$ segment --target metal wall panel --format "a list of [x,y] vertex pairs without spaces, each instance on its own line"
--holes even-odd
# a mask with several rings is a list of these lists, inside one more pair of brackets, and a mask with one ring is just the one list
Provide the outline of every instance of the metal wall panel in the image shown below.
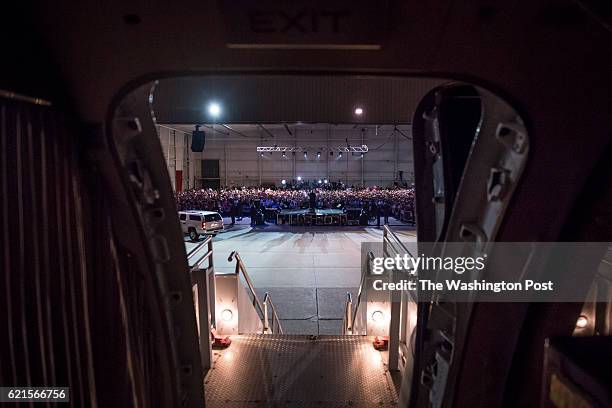
[[77,406],[96,406],[97,402],[93,361],[89,297],[91,272],[86,266],[82,199],[75,148],[68,136],[66,119],[52,108],[0,97],[0,197],[1,207],[0,222],[2,238],[2,278],[0,282],[0,320],[2,336],[0,351],[1,370],[0,382],[6,386],[70,386],[70,401]]
[[[361,185],[363,164],[363,180],[365,186],[391,186],[398,178],[398,171],[404,171],[404,180],[413,183],[413,165],[411,133],[411,125],[400,125],[395,133],[392,125],[377,126],[373,125],[356,126],[352,125],[308,124],[288,124],[290,135],[283,125],[275,124],[265,125],[265,132],[258,125],[232,124],[229,130],[221,125],[206,127],[208,132],[206,146],[203,152],[190,152],[190,162],[199,163],[203,160],[212,159],[220,161],[220,176],[222,185],[241,185],[275,184],[280,187],[283,179],[290,181],[300,175],[305,180],[327,179],[333,181],[340,181],[356,186]],[[280,152],[266,153],[262,157],[256,150],[257,146],[275,146],[301,147],[309,153],[305,159],[302,152],[297,152],[295,156],[289,151],[284,158]],[[367,145],[371,150],[362,158],[345,153],[341,159],[338,155],[338,147],[346,147],[347,143],[352,146]],[[187,132],[193,129],[193,125],[179,125],[158,126],[161,135],[170,127],[178,132]],[[199,172],[192,175],[192,185],[199,186]],[[169,171],[173,171],[172,163],[167,162]],[[321,151],[321,157],[317,158],[316,153]]]
[[157,323],[160,311],[152,309],[151,294],[143,283],[145,275],[129,252],[116,241],[111,208],[116,205],[105,184],[91,168],[86,166],[75,136],[83,133],[63,113],[52,107],[0,97],[0,266],[0,383],[4,386],[70,386],[70,404],[78,407],[164,405],[169,369],[163,365],[159,347],[161,335]]

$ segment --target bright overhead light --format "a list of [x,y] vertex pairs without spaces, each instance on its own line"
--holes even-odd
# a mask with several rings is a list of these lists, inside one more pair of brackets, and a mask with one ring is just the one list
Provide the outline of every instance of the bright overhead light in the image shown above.
[[322,184],[322,180],[320,178],[318,181],[318,184]]
[[355,109],[355,112],[354,110],[355,115],[362,115],[363,113],[363,109],[360,107],[359,107]]
[[302,179],[301,175],[300,177],[299,175],[297,178],[298,181],[301,181]]
[[339,152],[338,157],[341,158],[342,158],[343,154],[342,152]]
[[317,158],[320,158],[321,156],[321,152],[317,152]]
[[282,185],[285,185],[286,184],[286,180],[284,178],[281,182]]
[[307,156],[307,152],[304,152],[304,157],[306,160]]
[[325,184],[328,184],[328,180],[326,178],[324,181]]
[[286,152],[282,152],[282,157],[286,158],[284,157],[286,157]]
[[221,112],[221,108],[219,104],[215,102],[211,102],[208,106],[208,112],[210,116],[216,118],[220,116]]

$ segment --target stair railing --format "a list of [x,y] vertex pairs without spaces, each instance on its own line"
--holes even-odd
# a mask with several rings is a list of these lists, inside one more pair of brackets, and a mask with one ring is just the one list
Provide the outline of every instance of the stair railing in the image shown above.
[[366,267],[362,269],[360,283],[355,304],[353,306],[352,295],[347,291],[347,298],[345,304],[345,310],[343,320],[343,334],[350,334],[359,333],[359,330],[356,330],[355,324],[358,314],[364,292],[366,282],[366,278],[371,272],[371,263],[375,257],[372,251],[368,251],[366,262]]
[[392,257],[396,255],[411,254],[395,233],[391,229],[388,225],[384,225],[383,230],[383,252],[386,257]]
[[[389,300],[391,304],[389,330],[389,342],[388,365],[389,370],[394,371],[398,369],[399,363],[399,355],[401,331],[400,328],[401,324],[400,320],[402,307],[406,306],[403,296],[401,302],[393,301],[393,295],[390,291],[390,296]],[[398,255],[411,254],[395,233],[391,229],[387,224],[383,229],[383,253],[385,257],[394,257]],[[391,277],[392,281],[397,280],[396,272],[392,272]]]
[[[267,312],[265,307],[260,300],[257,295],[251,279],[241,258],[237,251],[232,251],[228,257],[228,261],[231,262],[235,259],[236,263],[235,272],[236,276],[242,274],[249,292],[252,299],[252,304],[256,311],[262,323],[264,328],[263,332],[266,334],[266,327],[268,324],[266,317]],[[276,311],[274,310],[272,315],[276,315]],[[278,316],[275,317],[278,319]],[[271,298],[269,302],[271,302]]]
[[[191,271],[202,269],[201,267],[206,261],[210,259],[208,268],[213,268],[212,261],[213,248],[212,243],[212,236],[209,236],[193,248],[187,253],[187,259],[190,266]],[[202,249],[207,246],[206,252],[202,252]],[[192,262],[193,259],[197,259],[196,260]]]
[[[209,236],[196,246],[188,251],[187,256],[194,298],[194,303],[196,310],[196,317],[199,336],[201,363],[205,373],[212,365],[212,351],[210,337],[211,326],[215,320],[215,309],[214,305],[215,295],[215,283],[213,261],[213,251],[212,236]],[[208,265],[204,264],[208,261]]]
[[[283,334],[282,326],[275,307],[270,295],[267,291],[264,296],[263,304],[264,310],[263,333],[266,334],[275,334],[273,333]],[[270,309],[272,316],[272,322],[270,327],[269,323],[269,313],[268,309]]]
[[343,317],[343,334],[348,335],[353,334],[353,315],[352,300],[352,296],[350,292],[347,292],[346,297],[345,309]]

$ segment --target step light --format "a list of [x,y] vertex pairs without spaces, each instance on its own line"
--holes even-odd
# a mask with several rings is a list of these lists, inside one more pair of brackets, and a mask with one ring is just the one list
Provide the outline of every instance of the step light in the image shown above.
[[374,322],[378,322],[382,321],[384,317],[384,313],[381,311],[377,310],[372,313],[371,317]]
[[221,316],[222,320],[228,322],[232,320],[233,316],[233,312],[229,309],[226,309],[222,311]]

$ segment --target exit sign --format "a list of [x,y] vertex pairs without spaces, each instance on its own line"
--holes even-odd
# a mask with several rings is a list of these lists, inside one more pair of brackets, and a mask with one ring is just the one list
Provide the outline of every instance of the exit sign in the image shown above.
[[250,1],[246,0],[224,0],[220,3],[223,15],[227,37],[227,47],[234,48],[274,49],[356,49],[373,50],[380,49],[387,29],[387,1],[348,1],[342,0],[320,1],[293,0],[289,1],[269,0]]

